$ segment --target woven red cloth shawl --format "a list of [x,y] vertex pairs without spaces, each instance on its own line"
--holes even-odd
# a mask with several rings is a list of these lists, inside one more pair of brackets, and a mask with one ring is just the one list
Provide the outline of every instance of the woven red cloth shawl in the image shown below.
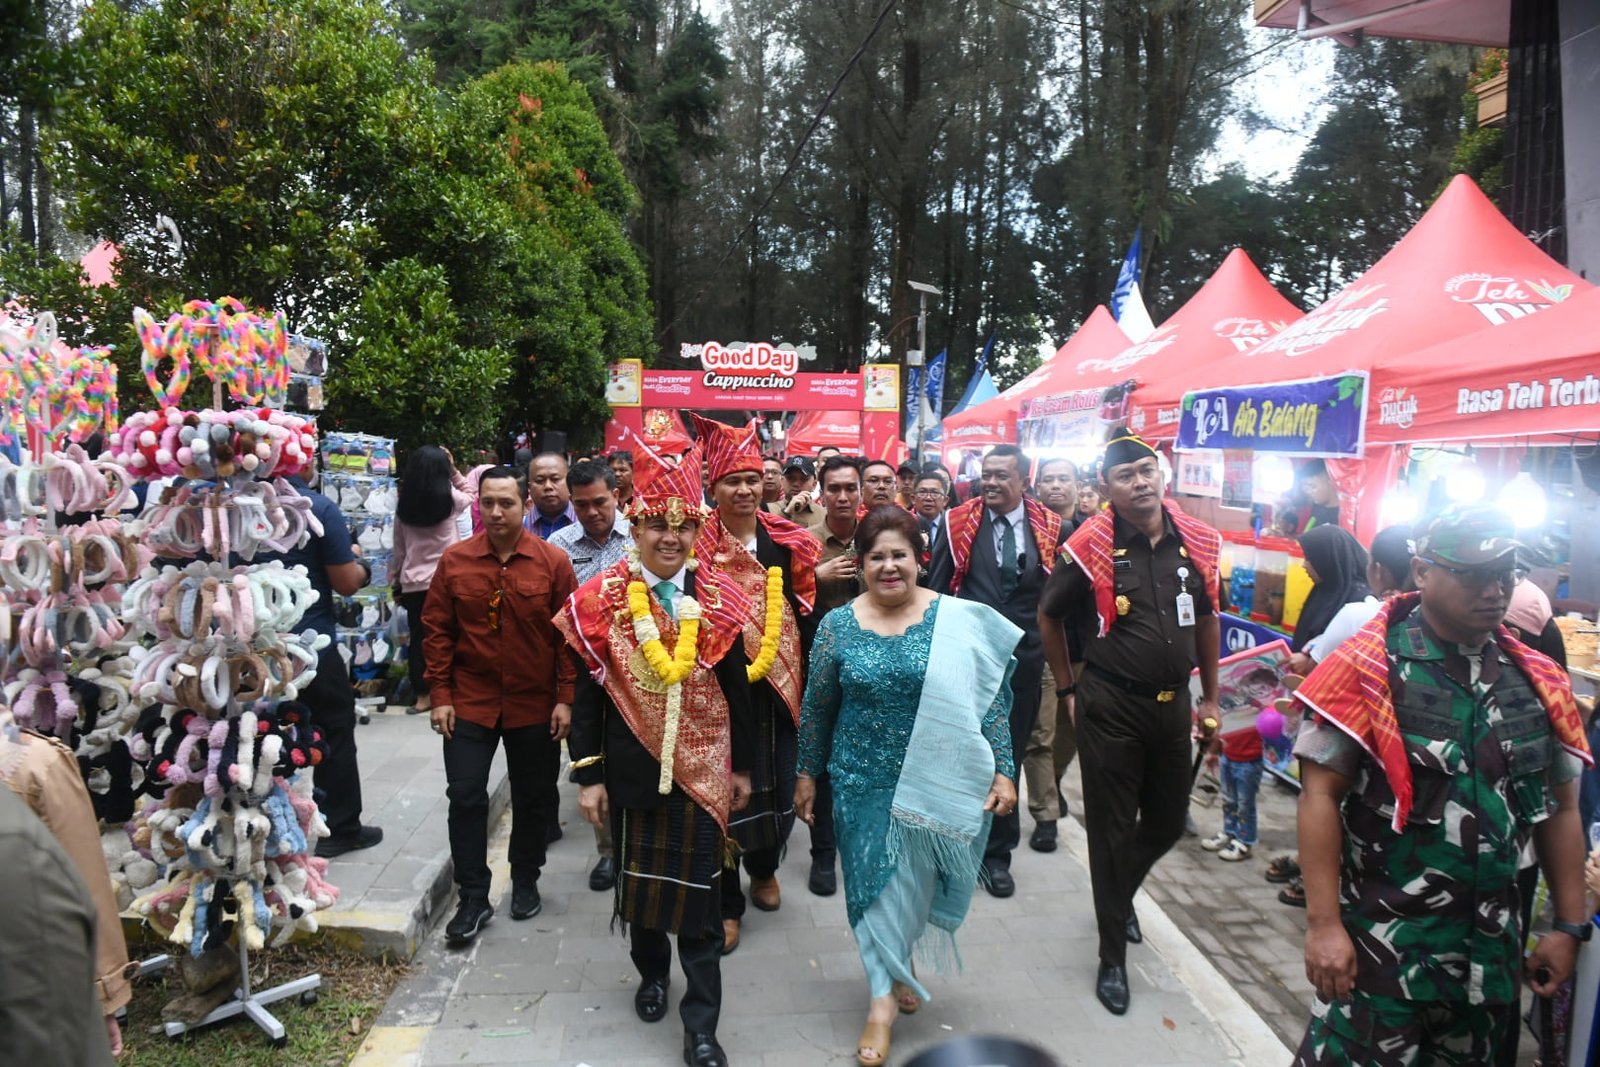
[[[695,574],[695,597],[703,611],[697,648],[697,668],[683,683],[683,705],[674,760],[674,781],[726,830],[731,801],[730,765],[732,756],[728,705],[712,669],[740,636],[751,607],[738,585],[702,562]],[[667,696],[639,649],[627,600],[627,586],[632,577],[625,560],[596,576],[573,593],[553,623],[607,693],[640,743],[660,762]],[[675,644],[678,628],[651,593],[651,612],[669,653]]]
[[[1403,829],[1413,802],[1412,775],[1390,693],[1387,636],[1392,621],[1403,617],[1420,603],[1420,593],[1414,592],[1391,597],[1368,624],[1336,648],[1304,681],[1294,695],[1321,717],[1351,736],[1380,764],[1396,799],[1392,826],[1397,833]],[[1555,662],[1516,639],[1503,625],[1494,633],[1494,641],[1530,680],[1550,719],[1559,743],[1590,766],[1594,765],[1568,675]]]
[[[958,592],[967,573],[973,544],[982,519],[984,503],[980,496],[950,509],[945,515],[954,567],[951,583],[952,594]],[[1061,518],[1034,498],[1028,496],[1024,501],[1027,519],[1040,552],[1041,562],[1047,574],[1052,571],[1060,538]]]
[[[751,605],[751,615],[743,627],[746,654],[753,663],[758,655],[765,626],[766,598],[766,570],[754,556],[722,526],[718,513],[713,512],[701,529],[695,548],[697,557],[712,564],[718,573],[738,584]],[[791,605],[784,599],[777,657],[765,679],[780,696],[798,728],[804,687],[802,658],[798,624]],[[820,544],[809,531],[777,516],[768,516],[799,532],[806,544],[791,546],[791,582],[807,610],[814,603],[815,587],[814,567],[820,552]],[[806,576],[810,596],[800,597],[801,574]],[[794,541],[792,533],[784,531],[786,541]],[[774,536],[776,543],[787,544]]]
[[[1114,519],[1111,510],[1102,510],[1084,521],[1066,542],[1065,550],[1091,580],[1099,624],[1098,636],[1105,637],[1116,618],[1114,583]],[[1163,499],[1163,507],[1178,533],[1181,544],[1199,572],[1214,611],[1220,604],[1219,570],[1221,538],[1217,530],[1187,515],[1171,499]]]

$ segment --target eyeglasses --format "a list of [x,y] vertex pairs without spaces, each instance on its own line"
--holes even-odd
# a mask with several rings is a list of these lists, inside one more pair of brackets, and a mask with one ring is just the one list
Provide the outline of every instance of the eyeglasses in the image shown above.
[[1467,590],[1481,590],[1492,584],[1497,584],[1504,588],[1509,589],[1515,585],[1517,578],[1515,566],[1509,564],[1501,566],[1466,568],[1458,568],[1433,559],[1424,559],[1429,566],[1437,567],[1448,572]]
[[503,593],[503,589],[496,589],[489,598],[487,609],[487,620],[491,629],[498,632],[500,628],[500,609]]
[[916,489],[914,495],[919,497],[938,498],[944,497],[946,494],[942,489]]

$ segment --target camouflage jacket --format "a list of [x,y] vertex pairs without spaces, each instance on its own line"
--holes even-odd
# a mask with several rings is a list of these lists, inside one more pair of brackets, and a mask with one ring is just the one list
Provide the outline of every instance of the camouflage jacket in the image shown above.
[[[1380,766],[1351,742],[1344,751],[1317,753],[1314,744],[1297,744],[1296,753],[1349,775],[1354,782],[1342,808],[1344,844],[1341,902],[1344,923],[1354,942],[1358,967],[1357,985],[1364,993],[1424,1001],[1510,1002],[1517,994],[1521,958],[1516,880],[1520,854],[1534,826],[1555,810],[1553,784],[1570,775],[1559,760],[1548,716],[1526,678],[1492,642],[1473,658],[1431,635],[1417,611],[1391,628],[1387,642],[1391,691],[1413,774],[1414,805],[1403,834],[1392,829],[1394,795]],[[1319,722],[1318,733],[1334,729]]]

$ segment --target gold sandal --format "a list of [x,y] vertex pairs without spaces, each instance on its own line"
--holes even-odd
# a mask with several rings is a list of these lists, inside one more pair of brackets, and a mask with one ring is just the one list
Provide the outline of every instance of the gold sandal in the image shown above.
[[857,1062],[862,1067],[881,1067],[887,1062],[891,1044],[891,1029],[890,1024],[867,1022],[858,1041]]
[[920,998],[908,985],[896,982],[892,992],[898,1009],[901,1014],[912,1015],[916,1013],[922,1005]]

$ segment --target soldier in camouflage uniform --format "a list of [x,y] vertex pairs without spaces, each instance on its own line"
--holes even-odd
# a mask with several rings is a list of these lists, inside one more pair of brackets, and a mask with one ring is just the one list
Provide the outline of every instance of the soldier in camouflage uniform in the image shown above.
[[[1307,974],[1320,995],[1295,1065],[1341,1065],[1488,1064],[1516,1019],[1523,968],[1516,878],[1522,846],[1531,837],[1553,890],[1558,930],[1542,938],[1524,966],[1535,991],[1546,996],[1572,972],[1578,943],[1589,929],[1580,878],[1584,851],[1575,780],[1588,749],[1563,726],[1571,695],[1558,668],[1499,629],[1512,588],[1515,543],[1504,515],[1486,508],[1452,508],[1428,525],[1413,565],[1418,593],[1393,598],[1374,621],[1313,673],[1299,692],[1308,712],[1296,742],[1304,780],[1298,827],[1307,898]],[[1373,694],[1387,690],[1393,716]],[[1395,784],[1409,768],[1410,790]]]

